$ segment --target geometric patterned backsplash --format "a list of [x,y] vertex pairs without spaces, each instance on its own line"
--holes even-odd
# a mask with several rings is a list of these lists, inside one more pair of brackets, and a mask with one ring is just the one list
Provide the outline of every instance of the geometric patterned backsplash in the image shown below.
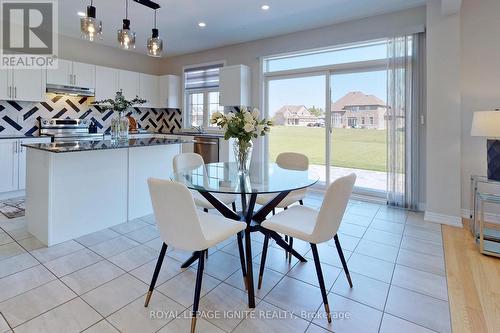
[[[91,119],[96,123],[100,132],[108,132],[110,129],[110,124],[113,117],[113,111],[108,110],[104,111],[99,106],[91,105],[93,98],[48,94],[45,102],[21,102],[0,100],[0,135],[25,134],[38,134],[38,118],[68,118]],[[182,114],[180,110],[171,108],[164,109],[150,108],[133,108],[133,110],[127,113],[136,119],[139,128],[153,132],[170,133],[180,130],[182,122]]]

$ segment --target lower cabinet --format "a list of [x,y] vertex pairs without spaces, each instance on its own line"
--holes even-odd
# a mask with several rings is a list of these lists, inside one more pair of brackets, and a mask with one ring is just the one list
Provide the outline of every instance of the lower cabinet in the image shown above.
[[18,189],[18,152],[17,154],[19,143],[18,145],[19,140],[15,139],[2,139],[0,142],[0,192],[9,192],[14,191]]
[[48,138],[36,138],[14,139],[0,139],[0,193],[12,192],[26,189],[26,148],[21,145],[24,144],[48,143],[52,140]]

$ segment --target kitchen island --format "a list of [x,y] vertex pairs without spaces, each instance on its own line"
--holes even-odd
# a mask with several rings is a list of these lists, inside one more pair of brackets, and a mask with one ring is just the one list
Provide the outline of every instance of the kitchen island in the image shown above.
[[144,139],[132,139],[121,142],[113,142],[108,140],[94,141],[60,142],[24,145],[27,149],[27,160],[26,217],[28,225],[28,231],[45,244],[50,246],[153,213],[147,183],[148,177],[168,178],[172,170],[172,158],[180,152],[181,144],[186,141],[155,137]]

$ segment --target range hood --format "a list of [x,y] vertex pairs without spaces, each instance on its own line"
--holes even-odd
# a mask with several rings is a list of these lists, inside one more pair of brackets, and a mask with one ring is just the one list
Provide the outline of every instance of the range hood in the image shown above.
[[51,84],[47,84],[46,87],[46,92],[49,93],[61,94],[77,96],[95,96],[95,89],[91,88],[78,87],[74,86],[59,85]]

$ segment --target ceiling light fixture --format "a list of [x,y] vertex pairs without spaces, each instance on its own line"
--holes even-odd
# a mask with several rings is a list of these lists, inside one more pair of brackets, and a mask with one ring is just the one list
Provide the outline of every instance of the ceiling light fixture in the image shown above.
[[269,10],[270,8],[270,6],[266,4],[265,4],[261,6],[261,9],[265,11]]
[[96,9],[93,5],[93,0],[91,0],[90,4],[87,8],[86,13],[87,14],[79,12],[78,15],[83,16],[80,20],[80,25],[82,37],[92,42],[95,40],[96,34],[102,40],[102,22],[96,19]]
[[117,37],[119,43],[121,48],[124,49],[129,50],[127,49],[135,48],[135,40],[136,34],[135,32],[130,30],[130,21],[128,18],[128,0],[125,0],[126,12],[126,17],[123,21],[123,25],[122,29],[118,30]]
[[157,28],[157,10],[155,10],[154,13],[154,27],[152,30],[152,37],[148,38],[147,45],[148,55],[154,57],[161,57],[161,56],[163,49],[163,41],[159,36],[159,31]]
[[200,28],[205,28],[206,27],[206,23],[204,22],[199,22],[198,25]]

